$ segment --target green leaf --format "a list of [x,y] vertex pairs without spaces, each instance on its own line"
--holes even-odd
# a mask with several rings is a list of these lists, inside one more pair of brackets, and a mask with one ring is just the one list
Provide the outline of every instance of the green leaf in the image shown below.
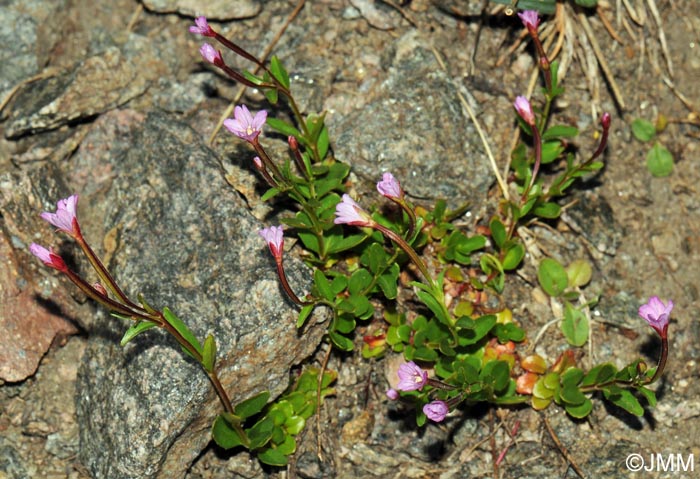
[[532,210],[534,214],[542,218],[551,219],[558,218],[561,212],[561,207],[557,204],[553,202],[544,202],[536,205]]
[[286,136],[294,136],[299,141],[301,137],[301,133],[295,127],[284,121],[276,118],[268,117],[266,121],[266,124],[273,129],[281,133]]
[[329,337],[333,344],[341,350],[344,351],[353,351],[353,342],[348,338],[338,333],[334,332],[329,332]]
[[[166,307],[162,311],[165,320],[181,335],[183,339],[195,349],[199,355],[202,355],[202,346],[189,328]],[[183,347],[183,350],[188,354],[190,354],[188,350]]]
[[296,325],[298,329],[299,328],[303,327],[307,319],[313,310],[316,304],[307,304],[301,308],[298,316]]
[[225,420],[221,414],[216,417],[212,427],[212,436],[217,445],[227,450],[239,446],[243,445],[245,446],[248,441],[240,436],[236,430]]
[[256,85],[260,85],[266,82],[265,81],[262,77],[257,76],[250,72],[246,70],[243,70],[242,73],[244,78],[253,83]]
[[610,363],[605,363],[592,368],[585,376],[580,385],[582,387],[588,387],[594,385],[601,384],[613,379],[617,371],[614,365]]
[[306,423],[306,421],[303,417],[296,415],[290,417],[285,421],[284,425],[286,429],[289,434],[296,435],[300,433],[303,429]]
[[575,0],[576,4],[585,8],[592,8],[596,6],[597,6],[597,1],[599,0]]
[[582,419],[588,416],[592,410],[592,402],[589,398],[584,396],[584,400],[581,404],[577,405],[569,404],[565,404],[565,408],[568,414],[574,418],[578,419]]
[[590,282],[592,275],[592,268],[590,263],[585,260],[579,259],[571,262],[566,269],[568,282],[571,287],[582,287]]
[[288,463],[287,457],[281,452],[274,448],[267,448],[258,453],[257,458],[263,463],[272,466],[282,467],[287,465]]
[[564,403],[576,406],[584,403],[587,398],[580,390],[577,385],[563,385],[560,391],[560,397]]
[[633,135],[637,140],[644,142],[649,141],[654,138],[656,134],[656,130],[654,124],[647,120],[637,118],[631,122],[631,127]]
[[261,197],[261,201],[265,202],[269,200],[277,195],[281,192],[278,188],[269,188]]
[[579,310],[575,308],[568,302],[566,302],[564,316],[564,318],[561,323],[561,330],[566,338],[568,343],[574,346],[581,347],[586,343],[589,335],[589,322],[587,317]]
[[243,401],[235,406],[234,413],[241,418],[245,419],[259,413],[264,407],[266,405],[270,395],[269,391],[264,391]]
[[554,259],[548,258],[544,258],[540,263],[537,274],[539,283],[542,288],[549,296],[556,297],[560,296],[564,291],[568,285],[568,279],[566,271],[562,265]]
[[559,157],[564,150],[564,146],[560,141],[556,140],[557,141],[549,140],[551,141],[546,141],[542,144],[541,159],[541,164],[547,164],[552,162]]
[[398,264],[394,263],[386,273],[377,278],[377,283],[386,298],[390,300],[396,299],[398,291],[398,286],[397,284],[400,271]]
[[316,254],[320,254],[320,248],[318,240],[318,236],[314,233],[307,231],[297,231],[297,235],[300,239],[306,249]]
[[460,346],[467,346],[476,343],[487,335],[496,324],[497,323],[497,319],[495,315],[485,315],[473,320],[467,317],[460,318],[455,325],[460,329],[458,332],[458,342]]
[[328,254],[336,254],[350,249],[362,243],[368,236],[364,234],[353,234],[343,237],[341,236],[339,240],[331,242],[333,244],[328,244],[326,250]]
[[506,361],[496,360],[486,362],[480,373],[480,378],[485,382],[491,384],[495,392],[502,392],[508,385],[510,377],[510,369],[509,365]]
[[445,308],[441,301],[436,298],[432,292],[428,291],[417,291],[417,295],[421,300],[435,315],[438,320],[445,324],[451,324]]
[[365,289],[372,282],[373,278],[369,271],[363,268],[360,268],[353,273],[349,279],[348,284],[348,291],[351,295],[355,295],[359,293]]
[[648,403],[651,407],[655,407],[657,402],[656,396],[654,391],[647,388],[643,386],[639,386],[641,387],[636,388],[638,392],[644,396]]
[[278,92],[277,90],[273,88],[269,88],[264,91],[264,94],[267,99],[272,105],[276,105],[278,101]]
[[502,266],[505,271],[509,271],[517,268],[524,257],[525,253],[525,248],[520,242],[516,242],[509,245],[503,258]]
[[249,449],[256,449],[261,447],[268,443],[272,437],[273,432],[275,428],[274,421],[269,417],[265,416],[256,423],[251,429],[247,431],[250,441]]
[[142,320],[134,323],[128,328],[121,340],[119,345],[124,346],[142,332],[157,326],[154,322]]
[[276,55],[273,55],[271,59],[270,70],[275,79],[281,83],[286,89],[290,89],[290,83],[289,76],[286,70]]
[[511,340],[515,342],[519,342],[524,340],[526,335],[524,330],[519,327],[514,323],[508,323],[506,324],[496,324],[493,330],[493,334],[498,338],[499,342],[504,343]]
[[210,333],[205,340],[203,348],[202,359],[202,365],[205,370],[209,373],[213,372],[215,367],[217,348],[214,336]]
[[672,173],[674,165],[673,157],[669,150],[659,143],[657,141],[647,154],[646,161],[648,170],[654,177],[664,177],[668,176]]
[[314,284],[321,298],[325,299],[328,301],[334,301],[336,296],[331,287],[331,284],[328,280],[325,275],[319,268],[314,271]]
[[542,135],[542,140],[548,140],[562,138],[573,138],[579,134],[578,128],[566,125],[556,125],[547,129]]
[[317,142],[317,148],[320,160],[323,160],[326,156],[328,152],[330,144],[329,135],[327,127],[324,125],[319,135]]
[[624,409],[635,416],[641,416],[644,414],[644,410],[638,400],[629,390],[620,388],[620,387],[613,385],[603,389],[604,397],[616,405]]
[[507,238],[505,226],[498,218],[493,218],[490,223],[490,227],[491,235],[497,247],[500,249],[502,248]]

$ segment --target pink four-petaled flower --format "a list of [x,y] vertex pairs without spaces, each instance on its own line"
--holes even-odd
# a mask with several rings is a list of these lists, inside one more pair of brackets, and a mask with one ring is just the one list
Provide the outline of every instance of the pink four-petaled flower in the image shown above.
[[334,221],[335,224],[348,224],[348,225],[364,227],[369,226],[372,222],[371,217],[347,194],[343,194],[342,201],[337,204],[335,213],[336,217]]
[[384,173],[381,181],[377,183],[377,189],[379,193],[388,198],[392,199],[399,200],[403,197],[404,193],[401,187],[399,181],[389,172]]
[[65,263],[62,258],[58,255],[54,253],[52,249],[47,249],[44,247],[35,243],[32,243],[29,248],[30,252],[35,256],[41,260],[45,265],[65,273],[67,271],[67,267]]
[[412,361],[408,362],[400,365],[397,373],[399,378],[399,382],[396,388],[402,391],[410,391],[419,390],[423,388],[427,382],[427,372],[423,370]]
[[525,27],[530,31],[536,32],[540,22],[539,15],[537,11],[533,10],[527,10],[522,12],[518,13],[518,15],[522,22]]
[[57,203],[57,208],[55,213],[45,212],[41,213],[42,218],[60,230],[68,234],[77,239],[81,235],[77,217],[77,207],[78,195],[74,194],[67,198],[59,200]]
[[529,126],[534,127],[535,125],[535,117],[531,105],[529,101],[526,97],[522,96],[517,96],[515,101],[514,106],[518,114]]
[[656,296],[652,296],[647,303],[641,306],[638,311],[639,316],[641,317],[662,337],[666,336],[670,315],[674,306],[673,301],[669,300],[667,304],[665,304]]
[[262,130],[262,128],[266,121],[267,113],[265,110],[258,111],[254,117],[245,105],[235,106],[234,113],[234,118],[226,119],[223,124],[230,132],[243,139],[251,143],[255,141]]
[[200,16],[195,19],[195,26],[190,26],[188,30],[192,33],[201,35],[209,37],[215,37],[216,35],[212,28],[208,24],[208,22],[205,16]]
[[200,53],[204,59],[208,62],[217,66],[220,66],[224,64],[223,58],[221,52],[217,50],[211,45],[205,42],[200,48]]
[[424,405],[423,410],[424,414],[431,420],[435,422],[440,422],[444,420],[449,410],[447,405],[444,401],[436,400]]
[[258,233],[267,243],[273,256],[277,260],[281,260],[283,252],[283,226],[272,226],[267,228],[262,229]]

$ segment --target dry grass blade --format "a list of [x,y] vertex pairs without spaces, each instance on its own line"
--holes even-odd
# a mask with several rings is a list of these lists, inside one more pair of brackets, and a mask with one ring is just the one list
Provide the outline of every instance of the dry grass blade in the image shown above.
[[657,9],[655,0],[647,0],[647,4],[656,25],[658,32],[658,37],[661,47],[666,63],[669,74],[672,78],[674,77],[673,68],[671,57],[669,53],[665,35],[661,18]]

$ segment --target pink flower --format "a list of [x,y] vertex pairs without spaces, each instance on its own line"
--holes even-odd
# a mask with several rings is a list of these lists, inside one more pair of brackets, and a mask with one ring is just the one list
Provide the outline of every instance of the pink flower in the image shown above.
[[535,125],[535,117],[531,105],[529,101],[526,97],[522,96],[517,96],[515,101],[514,106],[518,114],[529,126],[534,127]]
[[225,65],[224,63],[221,52],[217,50],[211,45],[205,42],[200,48],[200,52],[203,58],[208,62],[217,66]]
[[399,393],[395,389],[391,388],[386,391],[386,395],[388,398],[389,399],[393,401],[397,400],[399,397]]
[[536,32],[540,22],[539,16],[537,11],[533,10],[528,10],[518,13],[518,14],[524,26],[531,32],[533,31]]
[[435,422],[440,422],[444,420],[449,410],[448,405],[443,401],[437,400],[429,403],[424,406],[423,409],[424,414],[431,420]]
[[257,233],[267,242],[273,257],[277,260],[281,260],[283,252],[283,226],[273,226],[261,230]]
[[57,208],[55,213],[45,212],[41,213],[42,218],[60,230],[75,238],[79,238],[81,235],[80,229],[77,218],[77,207],[78,195],[74,194],[67,198],[59,200],[57,204]]
[[253,160],[255,168],[259,170],[264,170],[264,166],[262,161],[259,156],[255,156]]
[[208,24],[207,20],[205,16],[200,16],[195,19],[196,26],[190,26],[189,31],[194,34],[202,35],[208,37],[214,37],[217,35]]
[[611,117],[610,113],[606,112],[604,112],[600,120],[601,124],[604,129],[608,129],[610,127],[611,121]]
[[410,391],[422,389],[427,382],[427,372],[424,371],[412,361],[399,365],[398,372],[399,382],[396,388],[402,391]]
[[336,217],[334,221],[335,224],[345,224],[363,227],[370,226],[373,222],[370,216],[347,194],[343,194],[342,201],[337,204],[335,213]]
[[403,198],[404,193],[400,185],[400,184],[390,172],[383,173],[383,179],[377,183],[377,189],[379,193],[388,198],[391,199],[399,200]]
[[245,105],[235,106],[234,113],[234,118],[226,119],[223,124],[230,132],[243,139],[251,143],[255,141],[261,132],[267,117],[267,112],[264,110],[257,112],[254,117]]
[[639,316],[643,318],[661,337],[665,337],[667,332],[670,315],[674,306],[673,301],[669,300],[667,304],[665,304],[656,296],[652,296],[647,303],[641,306],[638,311]]
[[41,260],[45,265],[60,271],[63,272],[67,272],[68,268],[62,258],[58,255],[54,253],[52,249],[50,250],[42,246],[35,243],[32,243],[29,248],[30,252],[35,256]]

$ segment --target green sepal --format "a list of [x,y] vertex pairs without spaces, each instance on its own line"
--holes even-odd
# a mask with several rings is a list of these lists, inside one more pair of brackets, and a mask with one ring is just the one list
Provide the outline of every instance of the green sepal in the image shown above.
[[[197,353],[201,356],[203,351],[202,346],[193,333],[169,308],[165,307],[162,312],[164,318],[182,337],[185,341],[195,349]],[[183,349],[187,354],[191,355],[191,353],[183,345]]]
[[159,325],[151,321],[143,320],[139,320],[130,326],[125,333],[120,342],[120,346],[124,346],[142,332],[157,326]]
[[202,358],[202,365],[205,370],[209,373],[213,373],[215,367],[217,348],[214,336],[210,333],[205,340],[203,347]]

